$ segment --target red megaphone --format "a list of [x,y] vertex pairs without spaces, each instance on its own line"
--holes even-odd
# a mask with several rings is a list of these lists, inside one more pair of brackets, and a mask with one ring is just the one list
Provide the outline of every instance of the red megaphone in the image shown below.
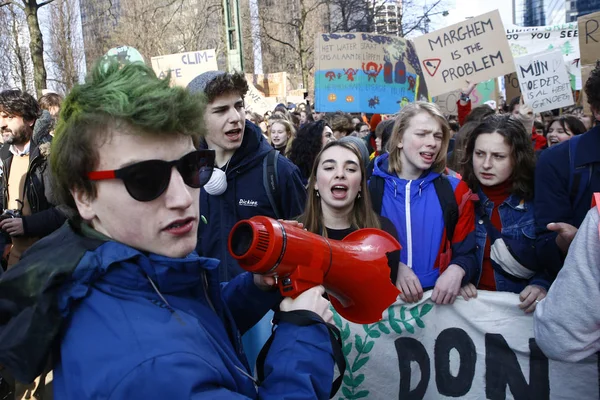
[[381,320],[382,314],[396,299],[400,292],[391,281],[386,253],[401,249],[400,245],[392,236],[381,230],[369,228],[355,231],[341,241],[330,240],[292,225],[280,222],[268,217],[259,216],[236,223],[229,236],[229,251],[243,269],[258,274],[271,274],[277,276],[280,290],[284,296],[295,296],[312,287],[323,284],[330,296],[330,300],[335,309],[346,319],[355,323],[366,324],[374,323]]

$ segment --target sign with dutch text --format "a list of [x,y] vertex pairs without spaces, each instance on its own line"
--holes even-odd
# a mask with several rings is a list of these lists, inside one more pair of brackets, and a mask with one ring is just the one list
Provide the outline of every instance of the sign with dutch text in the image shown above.
[[214,48],[209,50],[205,50],[152,57],[151,60],[152,67],[159,78],[165,78],[170,71],[172,84],[179,86],[186,87],[189,82],[199,75],[205,72],[218,70],[217,60]]
[[[470,94],[471,106],[473,108],[484,104],[489,101],[498,102],[498,92],[496,78],[477,84],[475,88]],[[442,95],[434,97],[434,103],[437,104],[442,112],[447,115],[458,115],[458,108],[457,103],[460,98],[460,91],[455,91]]]
[[466,81],[481,82],[507,74],[514,71],[513,57],[507,40],[499,12],[496,10],[437,31],[415,38],[414,41],[431,97],[462,89],[466,85]]
[[536,113],[547,111],[573,105],[574,103],[569,76],[564,64],[562,52],[558,50],[548,52],[530,55],[515,59],[516,72],[525,103],[531,106]]
[[562,52],[564,61],[570,78],[572,90],[577,90],[582,88],[579,37],[577,24],[570,23],[561,25],[530,27],[513,27],[507,28],[506,32],[512,53],[515,58],[547,51],[558,50]]
[[[599,399],[599,367],[597,354],[576,364],[547,359],[536,343],[533,332],[533,317],[519,309],[519,295],[514,293],[479,291],[477,298],[466,301],[459,297],[453,305],[435,305],[430,299],[432,291],[424,293],[423,300],[416,304],[395,303],[385,312],[380,322],[367,325],[354,324],[342,318],[334,312],[334,322],[341,332],[347,366],[342,385],[335,398],[344,400],[361,399],[378,400],[401,399],[420,399],[429,400],[450,399],[479,400],[486,399],[501,400]],[[568,324],[569,315],[565,315],[564,323]]]
[[340,34],[321,34],[317,36],[315,46],[315,110],[321,112],[333,112],[337,111],[393,114],[397,112],[406,104],[412,102],[417,98],[427,100],[427,86],[418,84],[421,71],[417,55],[411,42],[398,37],[365,33],[342,33]]

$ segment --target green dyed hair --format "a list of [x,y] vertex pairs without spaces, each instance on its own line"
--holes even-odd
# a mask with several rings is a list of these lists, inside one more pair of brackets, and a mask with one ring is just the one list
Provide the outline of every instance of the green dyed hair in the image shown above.
[[204,134],[203,116],[206,102],[203,94],[190,94],[186,89],[179,87],[170,87],[170,76],[160,80],[149,67],[142,63],[131,63],[123,66],[113,61],[102,61],[96,64],[85,83],[74,87],[63,103],[51,150],[50,163],[55,183],[57,196],[62,203],[76,210],[75,202],[71,194],[71,189],[80,189],[93,198],[97,195],[94,183],[87,178],[88,173],[97,167],[99,160],[98,148],[116,130],[137,134],[172,135],[181,134],[192,137],[195,146]]

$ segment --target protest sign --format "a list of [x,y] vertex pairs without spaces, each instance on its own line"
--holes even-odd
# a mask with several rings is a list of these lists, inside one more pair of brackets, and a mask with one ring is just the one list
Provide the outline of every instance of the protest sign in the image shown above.
[[560,49],[562,53],[570,78],[572,90],[577,90],[582,88],[581,80],[579,38],[577,24],[562,24],[564,25],[529,27],[511,27],[506,30],[507,36],[512,53],[515,58],[530,54],[534,54],[550,50]]
[[424,76],[431,96],[435,96],[459,89],[465,86],[466,81],[479,82],[507,74],[514,71],[513,57],[506,39],[504,28],[498,11],[496,10],[437,31],[417,37],[414,41],[420,61],[425,72]]
[[276,105],[276,98],[268,98],[264,97],[260,91],[250,82],[248,82],[249,89],[244,98],[246,111],[255,112],[262,115],[268,111],[273,111]]
[[521,97],[521,91],[517,74],[515,72],[505,75],[504,77],[506,96],[506,103],[510,103],[511,100],[517,97]]
[[[484,104],[488,101],[493,101],[498,102],[498,92],[496,79],[492,79],[478,84],[470,94],[471,106],[473,108]],[[437,104],[441,111],[446,115],[457,115],[458,111],[457,102],[460,98],[460,91],[456,91],[434,97],[434,103]]]
[[[315,68],[315,110],[321,112],[332,112],[336,111],[390,114],[398,112],[403,105],[412,102],[417,95],[417,82],[420,69],[418,59],[411,43],[401,38],[367,33],[342,33],[340,34],[321,34],[316,37]],[[426,86],[422,85],[421,97],[427,98]]]
[[280,73],[262,74],[253,74],[249,73],[245,74],[247,81],[252,82],[255,87],[267,97],[287,97],[287,72],[278,72]]
[[515,59],[515,63],[520,86],[522,91],[525,103],[531,106],[536,113],[538,113],[568,106],[574,104],[569,77],[564,63],[562,54],[560,50],[553,51],[525,56]]
[[214,49],[152,57],[151,59],[152,67],[155,72],[160,78],[164,78],[170,70],[171,73],[171,83],[175,85],[186,87],[189,82],[199,75],[205,72],[218,70],[216,55]]
[[599,367],[597,354],[579,363],[568,363],[550,360],[539,349],[533,336],[533,317],[519,309],[519,295],[513,293],[478,291],[478,297],[467,302],[459,297],[453,305],[434,305],[429,292],[424,293],[423,300],[416,304],[405,304],[399,301],[384,312],[382,321],[368,325],[355,324],[342,319],[334,310],[334,323],[340,329],[343,342],[343,351],[347,364],[342,386],[334,398],[346,400],[364,398],[372,400],[405,399],[438,400],[444,398],[459,398],[469,400],[494,399],[536,400],[561,399],[597,399],[599,395]]
[[[592,115],[591,107],[590,106],[587,100],[587,96],[585,92],[585,90],[582,90],[580,94],[580,99],[581,99],[580,103],[583,107],[584,114],[588,115]],[[591,72],[594,68],[594,65],[586,65],[582,66],[582,80],[585,86],[585,83],[589,77],[591,73]]]
[[578,18],[578,25],[580,34],[579,39],[580,51],[581,57],[580,61],[582,66],[595,64],[597,59],[600,59],[600,12],[586,15]]

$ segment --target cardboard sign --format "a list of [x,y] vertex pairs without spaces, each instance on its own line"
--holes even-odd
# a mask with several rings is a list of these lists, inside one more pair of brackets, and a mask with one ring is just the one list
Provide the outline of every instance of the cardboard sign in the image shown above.
[[496,10],[420,37],[414,39],[415,46],[424,71],[424,75],[431,97],[457,90],[465,86],[467,80],[474,82],[480,82],[510,73],[514,71],[513,57],[506,36],[499,12]]
[[[591,107],[590,106],[587,99],[587,94],[586,96],[585,90],[582,90],[580,94],[581,102],[579,104],[583,106],[584,114],[588,115],[592,115]],[[591,73],[595,66],[593,65],[584,65],[582,68],[582,79],[584,86],[587,81]]]
[[564,63],[562,54],[560,50],[556,50],[549,52],[529,55],[515,59],[517,74],[522,92],[524,96],[524,102],[532,107],[535,112],[539,113],[568,106],[574,104],[569,77]]
[[579,38],[577,24],[562,24],[564,25],[531,27],[512,27],[506,30],[512,53],[515,58],[526,55],[539,53],[559,49],[562,53],[570,77],[572,90],[578,90],[582,88],[581,80]]
[[[532,314],[525,314],[519,307],[519,295],[513,293],[478,291],[478,297],[467,302],[460,297],[451,305],[435,305],[430,299],[432,291],[424,293],[423,300],[416,304],[395,303],[383,315],[382,321],[368,325],[359,325],[346,321],[334,312],[334,323],[340,329],[343,342],[343,351],[347,364],[342,386],[334,398],[346,400],[364,398],[369,400],[414,399],[434,400],[455,398],[470,400],[493,399],[537,400],[560,399],[598,399],[600,394],[598,382],[599,374],[598,355],[593,356],[578,363],[567,363],[548,359],[540,350],[534,339]],[[568,323],[568,315],[563,322]]]
[[521,97],[521,91],[517,74],[518,73],[514,72],[506,75],[504,77],[506,96],[506,103],[510,103],[511,100],[517,97]]
[[249,73],[245,74],[247,81],[253,83],[255,87],[267,97],[287,97],[287,72],[278,72],[280,73],[262,74],[253,74]]
[[600,12],[586,15],[578,18],[580,52],[581,56],[581,65],[590,65],[595,64],[597,59],[600,59]]
[[[498,96],[497,83],[496,79],[492,79],[478,84],[470,95],[471,105],[472,108],[485,104],[488,101],[494,101],[498,104]],[[460,98],[460,90],[434,97],[434,103],[437,104],[441,111],[446,115],[457,115],[458,111],[457,102]]]
[[267,98],[259,91],[257,89],[249,80],[248,82],[249,89],[244,98],[246,112],[247,111],[255,112],[263,116],[267,111],[273,111],[277,103],[276,98]]
[[[339,34],[321,34],[317,36],[315,46],[315,110],[321,112],[332,112],[336,111],[393,114],[399,111],[402,106],[413,101],[417,95],[417,80],[419,68],[419,62],[411,42],[395,36],[388,36],[365,33],[343,33]],[[427,98],[425,85],[423,97]]]
[[164,78],[170,70],[171,73],[171,83],[175,85],[186,87],[189,82],[199,75],[205,72],[218,70],[215,49],[192,52],[182,53],[153,57],[151,59],[152,67],[155,72],[160,78]]

